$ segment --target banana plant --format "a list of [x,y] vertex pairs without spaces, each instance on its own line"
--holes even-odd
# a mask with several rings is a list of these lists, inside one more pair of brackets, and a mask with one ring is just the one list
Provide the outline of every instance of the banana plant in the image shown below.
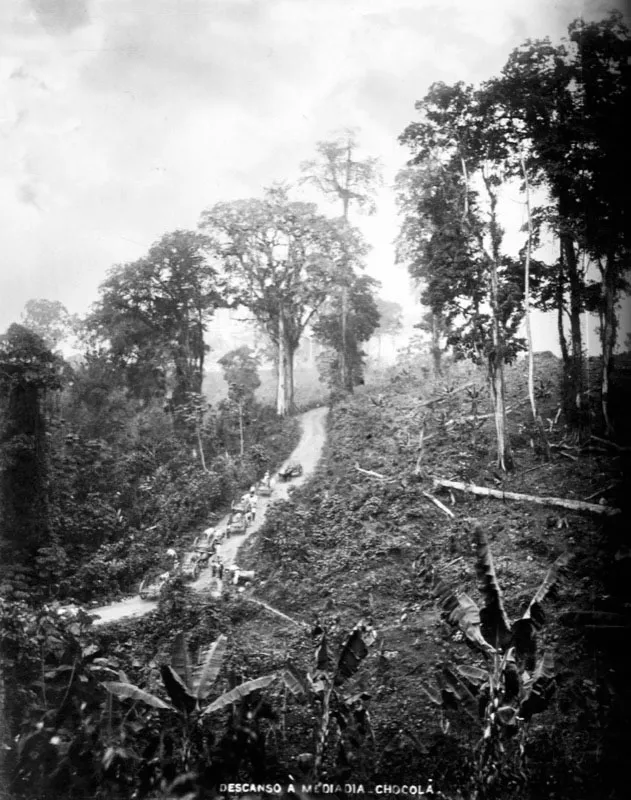
[[508,757],[505,741],[518,735],[517,759],[520,763],[516,769],[520,773],[526,725],[534,715],[543,711],[549,706],[555,683],[553,656],[548,652],[538,659],[536,634],[545,623],[543,604],[569,559],[567,554],[560,555],[548,570],[541,584],[520,618],[511,622],[506,613],[486,534],[476,521],[473,526],[473,536],[476,549],[476,568],[478,587],[485,602],[481,608],[469,595],[444,581],[433,573],[426,572],[444,619],[453,627],[459,628],[469,645],[484,657],[486,667],[443,664],[436,674],[436,685],[422,687],[431,701],[443,709],[459,709],[482,728],[482,745],[479,752],[480,778],[494,780]]
[[160,668],[161,678],[169,698],[169,702],[132,684],[118,681],[106,681],[102,684],[106,690],[120,699],[130,699],[139,701],[160,710],[168,710],[187,716],[196,713],[201,718],[225,708],[230,705],[243,699],[253,692],[267,687],[280,678],[278,674],[274,673],[245,682],[222,694],[206,705],[204,705],[220,672],[227,646],[227,637],[223,634],[202,653],[197,665],[193,668],[184,634],[178,633],[174,641],[172,652],[172,665],[162,664]]
[[315,734],[315,753],[302,761],[310,766],[310,779],[318,781],[331,728],[335,732],[339,745],[340,758],[346,765],[351,765],[368,737],[372,736],[369,714],[365,702],[371,696],[365,692],[345,693],[342,688],[357,672],[377,638],[377,631],[361,620],[352,630],[336,658],[331,654],[326,631],[318,622],[310,633],[315,646],[312,669],[303,675],[290,665],[283,671],[281,676],[287,688],[296,696],[311,702],[319,710]]

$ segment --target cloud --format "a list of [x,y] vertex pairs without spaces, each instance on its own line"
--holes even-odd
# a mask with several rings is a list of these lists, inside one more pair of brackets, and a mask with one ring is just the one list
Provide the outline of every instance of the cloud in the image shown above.
[[52,35],[64,34],[72,31],[89,23],[88,5],[87,0],[28,0],[38,21],[47,32]]
[[[220,199],[253,196],[272,181],[297,177],[299,163],[313,155],[315,143],[343,125],[359,125],[364,150],[383,157],[390,179],[407,156],[395,139],[414,115],[414,102],[422,97],[432,81],[482,80],[500,69],[511,49],[527,37],[558,36],[586,6],[585,1],[459,0],[269,0],[29,0],[1,0],[0,78],[6,86],[6,106],[0,105],[0,215],[6,221],[3,247],[15,276],[5,277],[7,291],[0,290],[0,330],[31,296],[46,294],[79,312],[95,299],[97,286],[110,264],[137,258],[167,230],[195,226],[202,209]],[[391,202],[385,213],[365,227],[373,238],[376,269],[392,271],[391,241],[397,230]]]

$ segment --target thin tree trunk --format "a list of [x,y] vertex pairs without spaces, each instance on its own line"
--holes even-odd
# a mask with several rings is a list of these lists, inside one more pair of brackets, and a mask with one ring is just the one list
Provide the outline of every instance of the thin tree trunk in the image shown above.
[[497,198],[488,180],[484,179],[490,202],[490,225],[491,247],[492,251],[490,259],[490,296],[492,339],[492,349],[488,357],[488,369],[494,410],[497,441],[498,465],[504,472],[513,468],[513,458],[507,430],[505,395],[505,387],[503,366],[504,360],[504,338],[501,329],[499,316],[498,283],[498,270],[501,234],[496,215]]
[[441,361],[442,357],[442,353],[440,345],[440,326],[436,312],[431,312],[431,349],[434,371],[436,377],[442,376],[442,365]]
[[564,373],[568,371],[570,367],[570,360],[564,328],[564,313],[565,309],[564,282],[565,278],[563,264],[564,264],[563,249],[561,246],[560,251],[558,278],[556,286],[557,329],[558,328],[559,343],[563,362]]
[[283,314],[282,309],[279,315],[278,336],[277,393],[277,412],[278,416],[285,416],[287,413],[286,398],[286,376],[285,335]]
[[538,413],[534,390],[534,357],[532,339],[530,297],[530,265],[533,230],[530,201],[530,188],[527,171],[523,155],[520,154],[521,165],[525,186],[528,233],[524,271],[524,308],[528,353],[528,393],[531,407],[533,422],[546,461],[550,460],[550,450],[549,445],[541,417]]
[[243,405],[240,401],[238,404],[239,420],[240,449],[240,455],[243,459],[244,453],[244,437],[243,414]]
[[611,436],[614,431],[609,412],[609,393],[613,354],[615,344],[617,323],[615,316],[615,281],[614,256],[609,254],[602,270],[603,286],[603,307],[602,322],[600,330],[602,353],[601,402],[606,435]]
[[571,343],[570,376],[571,397],[567,410],[570,424],[583,436],[588,432],[589,425],[586,405],[584,365],[581,323],[582,300],[581,283],[578,264],[573,237],[567,233],[563,233],[561,237],[570,288],[570,323]]
[[285,369],[286,377],[286,395],[285,393],[287,410],[290,414],[294,409],[294,362],[296,349],[290,343],[286,343],[285,349],[286,359],[286,365]]
[[199,420],[196,425],[196,432],[202,468],[204,472],[208,472],[206,464],[205,459],[204,451],[202,441]]

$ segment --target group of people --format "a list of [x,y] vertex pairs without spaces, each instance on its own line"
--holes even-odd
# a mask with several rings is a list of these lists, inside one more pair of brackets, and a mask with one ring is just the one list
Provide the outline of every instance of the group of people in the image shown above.
[[[255,521],[258,502],[258,494],[254,484],[241,498],[238,504],[233,504],[233,511],[226,532],[229,536],[231,525],[245,520],[245,527]],[[230,572],[231,581],[236,585],[243,579],[247,580],[252,577],[248,571],[243,571],[234,565],[226,566],[219,554],[218,541],[215,537],[211,545],[211,554],[208,560],[212,576],[222,581],[226,572]],[[169,547],[165,554],[173,559],[172,571],[176,572],[179,567],[179,560],[176,551]],[[267,471],[259,484],[271,491],[271,477]],[[209,539],[215,532],[215,528],[209,528],[204,533]],[[165,575],[169,575],[168,571]]]

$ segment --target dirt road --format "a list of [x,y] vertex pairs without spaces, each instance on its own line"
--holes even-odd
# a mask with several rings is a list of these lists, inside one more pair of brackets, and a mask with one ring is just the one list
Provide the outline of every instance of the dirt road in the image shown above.
[[[272,479],[272,495],[267,498],[259,497],[255,520],[244,534],[234,535],[225,539],[219,547],[218,553],[226,568],[234,564],[238,550],[245,540],[258,531],[264,522],[267,506],[278,500],[287,498],[290,487],[302,485],[313,472],[321,456],[325,438],[325,421],[328,407],[320,407],[309,411],[299,416],[302,427],[301,440],[282,467],[291,461],[298,461],[303,466],[303,475],[287,482],[280,482],[275,475]],[[145,600],[136,595],[106,606],[92,609],[88,612],[98,617],[93,624],[97,625],[109,623],[117,620],[143,616],[157,607],[157,602]],[[222,585],[218,578],[213,577],[210,567],[202,572],[197,580],[190,585],[193,590],[201,592],[209,592],[216,596],[221,595]],[[220,521],[216,527],[224,529],[228,522],[228,515]]]

